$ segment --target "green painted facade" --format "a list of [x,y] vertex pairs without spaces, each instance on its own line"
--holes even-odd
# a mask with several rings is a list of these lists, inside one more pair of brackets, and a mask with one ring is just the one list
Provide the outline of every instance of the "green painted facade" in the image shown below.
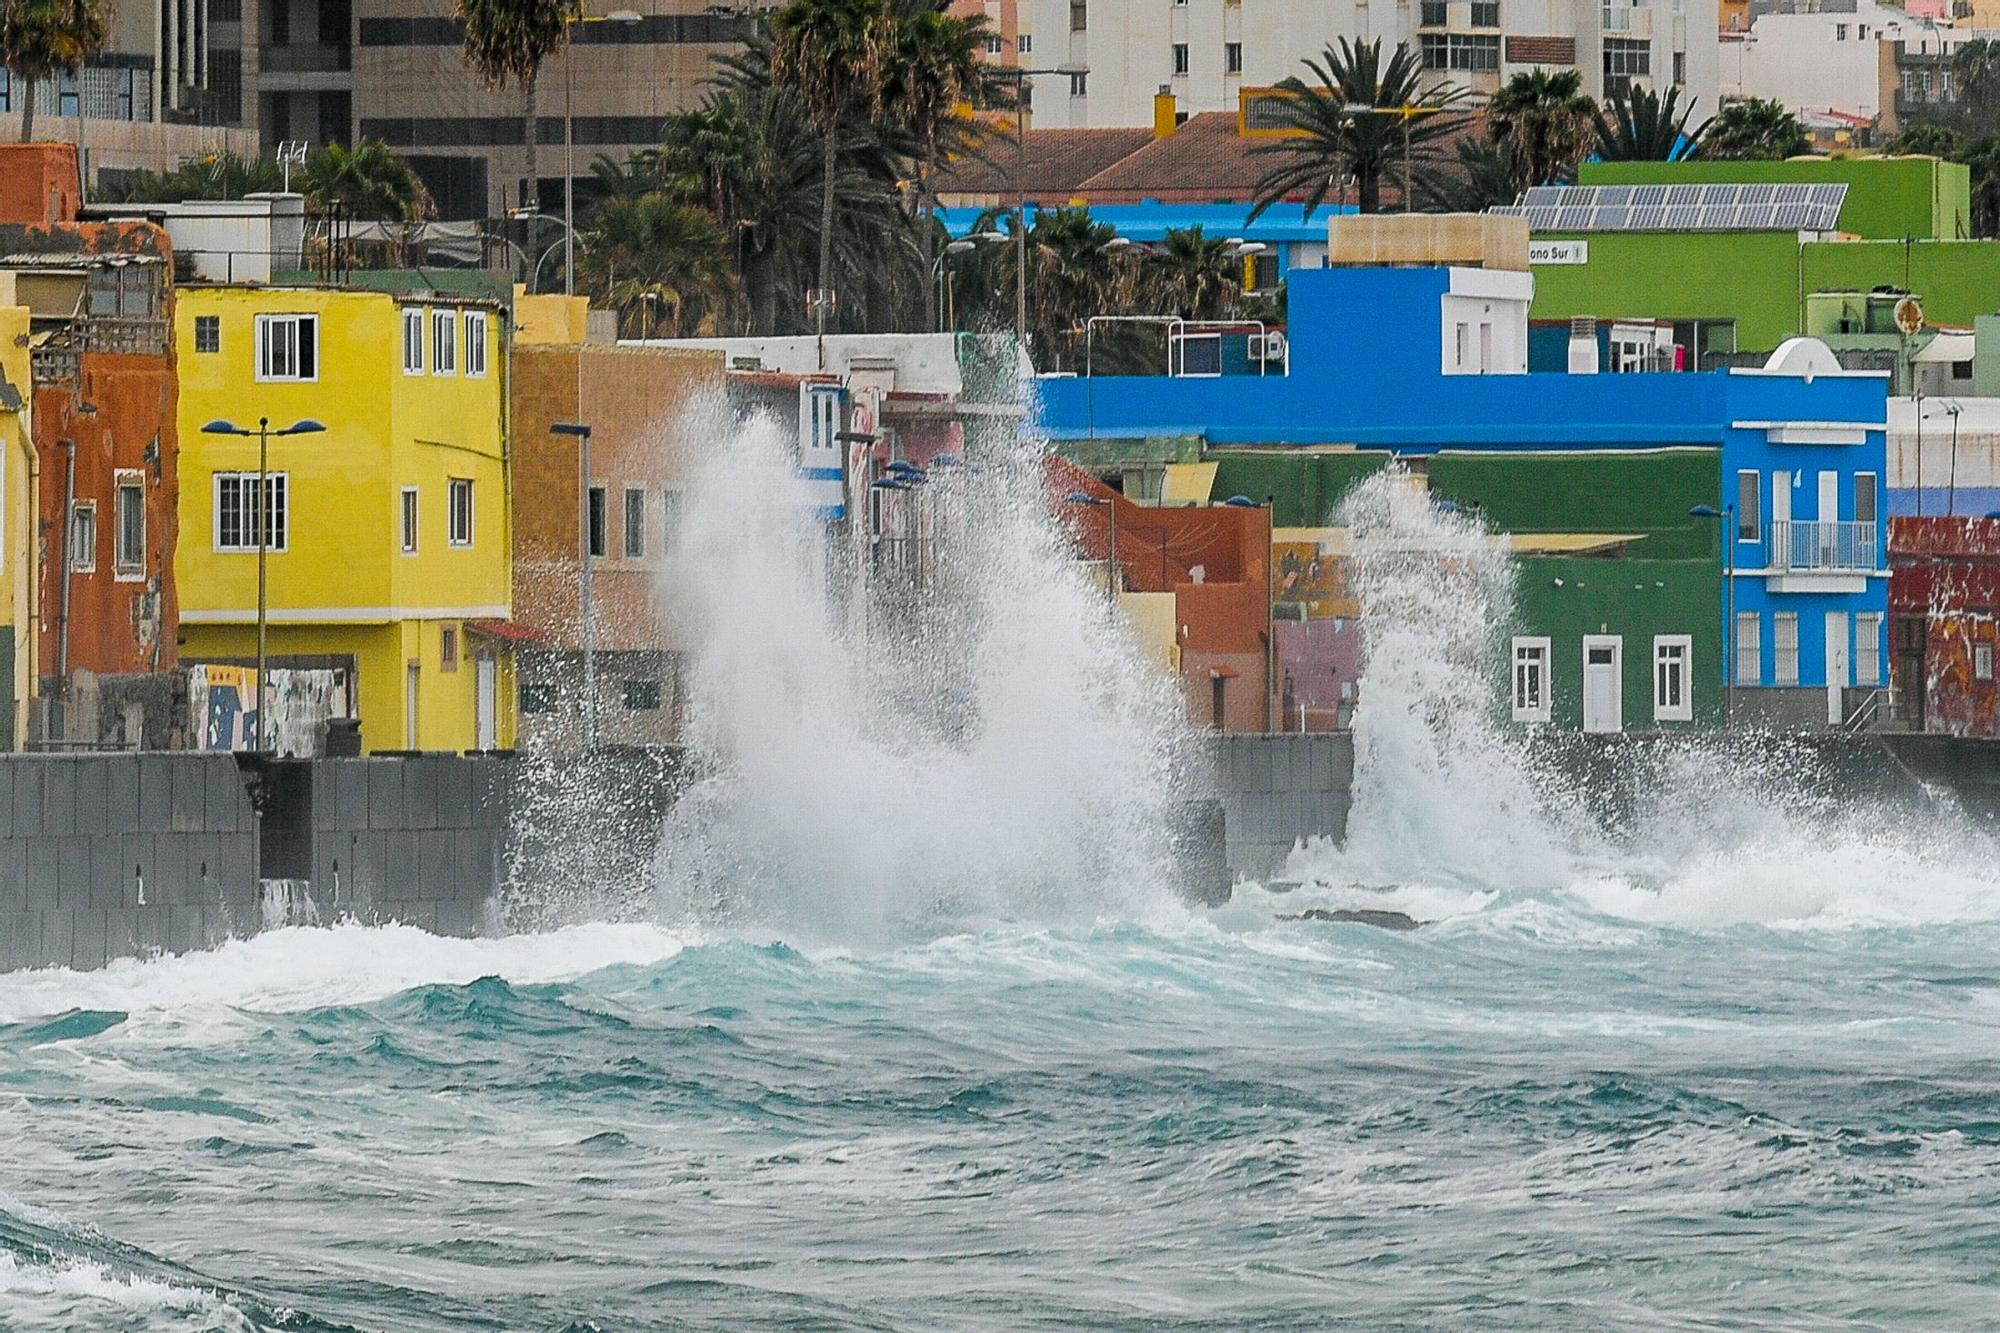
[[1897,157],[1812,157],[1779,162],[1697,161],[1681,163],[1637,162],[1586,162],[1579,170],[1580,185],[1780,183],[1784,184],[1846,184],[1849,188],[1839,219],[1839,230],[1866,239],[1938,238],[1961,239],[1971,236],[1970,169],[1965,165],[1914,155]]
[[1372,451],[1247,450],[1209,449],[1203,459],[1220,464],[1210,494],[1218,502],[1240,495],[1273,506],[1274,527],[1315,527],[1328,524],[1336,506],[1353,485],[1381,470],[1391,461],[1389,453]]
[[1737,350],[1765,352],[1806,328],[1806,298],[1810,293],[1896,286],[1917,294],[1933,324],[1971,325],[1978,316],[2000,310],[2000,241],[1962,240],[1970,187],[1964,165],[1912,157],[1817,160],[1775,163],[1592,163],[1581,170],[1583,184],[1690,184],[1736,182],[1843,181],[1851,186],[1840,225],[1864,240],[1801,242],[1793,232],[1537,232],[1535,239],[1587,243],[1588,263],[1535,265],[1534,319],[1556,321],[1591,315],[1601,320],[1734,321]]
[[1477,507],[1491,528],[1518,533],[1615,533],[1641,537],[1625,549],[1634,557],[1717,559],[1713,520],[1694,518],[1688,512],[1697,505],[1719,506],[1720,452],[1699,447],[1641,451],[1517,453],[1439,452],[1429,463],[1429,487],[1435,497]]

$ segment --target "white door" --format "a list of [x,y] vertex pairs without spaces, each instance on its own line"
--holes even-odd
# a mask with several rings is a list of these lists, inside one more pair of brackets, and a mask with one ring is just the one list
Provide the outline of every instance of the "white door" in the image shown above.
[[1585,636],[1583,640],[1583,731],[1595,733],[1612,733],[1622,731],[1622,638],[1618,636]]
[[418,712],[420,688],[420,665],[413,662],[408,664],[406,674],[406,740],[404,748],[413,751],[419,749]]
[[1826,612],[1825,617],[1825,643],[1827,718],[1830,725],[1840,725],[1844,720],[1844,690],[1851,682],[1851,661],[1847,614],[1843,612]]
[[1791,472],[1779,470],[1772,473],[1771,513],[1773,529],[1769,566],[1775,569],[1787,569],[1791,567],[1794,547],[1790,526],[1792,509],[1791,496]]
[[476,660],[477,678],[476,684],[477,694],[477,747],[482,750],[498,749],[497,714],[497,663],[491,656],[483,655]]

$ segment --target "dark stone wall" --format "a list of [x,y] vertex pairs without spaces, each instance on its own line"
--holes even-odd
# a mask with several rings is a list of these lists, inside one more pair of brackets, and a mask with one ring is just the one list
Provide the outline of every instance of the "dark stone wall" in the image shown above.
[[1226,864],[1234,875],[1262,881],[1278,875],[1295,843],[1312,835],[1344,840],[1350,806],[1354,761],[1353,737],[1349,732],[1293,734],[1214,734],[1209,738],[1214,758],[1215,792],[1224,807],[1226,826]]

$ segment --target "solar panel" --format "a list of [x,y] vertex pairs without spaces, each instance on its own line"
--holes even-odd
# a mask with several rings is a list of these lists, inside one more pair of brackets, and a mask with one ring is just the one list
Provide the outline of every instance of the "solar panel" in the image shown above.
[[1497,214],[1527,217],[1532,231],[1610,231],[1829,230],[1835,226],[1848,189],[1844,184],[1776,184],[1768,182],[1700,185],[1592,186],[1538,186],[1525,191],[1519,203],[1491,210]]

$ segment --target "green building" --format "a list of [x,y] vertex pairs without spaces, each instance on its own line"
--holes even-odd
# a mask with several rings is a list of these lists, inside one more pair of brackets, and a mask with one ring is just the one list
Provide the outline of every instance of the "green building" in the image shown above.
[[[1774,162],[1584,163],[1579,186],[1846,186],[1832,231],[1777,226],[1780,216],[1743,207],[1740,223],[1694,225],[1670,206],[1650,229],[1636,226],[1656,219],[1594,209],[1589,225],[1578,226],[1583,211],[1531,214],[1536,289],[1531,317],[1552,326],[1577,318],[1672,323],[1675,339],[1703,368],[1730,352],[1765,352],[1809,328],[1808,299],[1816,293],[1866,293],[1884,286],[1917,295],[1931,324],[1971,326],[1977,316],[2000,311],[2000,241],[1971,240],[1969,168],[1926,156],[1866,158],[1819,158]],[[1547,364],[1559,341],[1540,342],[1543,366]]]

